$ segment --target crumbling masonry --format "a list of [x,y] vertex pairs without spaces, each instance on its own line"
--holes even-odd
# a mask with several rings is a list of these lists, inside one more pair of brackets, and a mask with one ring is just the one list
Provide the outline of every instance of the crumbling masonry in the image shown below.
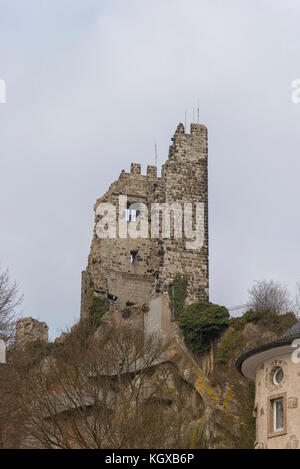
[[[118,297],[116,304],[121,308],[130,303],[142,305],[155,295],[166,292],[177,272],[188,276],[187,297],[187,304],[201,300],[208,301],[208,192],[207,157],[207,128],[199,124],[191,124],[190,133],[186,133],[183,124],[179,124],[173,137],[168,159],[162,167],[161,177],[157,176],[157,166],[148,166],[146,175],[141,175],[141,164],[132,163],[130,173],[122,171],[117,181],[113,182],[106,194],[96,201],[95,212],[101,202],[109,202],[118,207],[120,195],[126,195],[129,203],[145,203],[149,209],[149,228],[150,224],[151,203],[204,203],[204,243],[200,250],[186,250],[186,239],[162,238],[154,239],[150,237],[134,239],[129,238],[101,239],[96,235],[96,226],[100,217],[96,215],[94,233],[87,268],[82,274],[81,316],[86,316],[88,290],[92,284],[93,291],[109,293]],[[134,261],[131,260],[134,253]]]
[[27,344],[35,341],[48,342],[48,326],[45,322],[41,322],[31,317],[26,317],[28,318],[23,318],[16,322],[16,326],[15,345],[18,347],[23,347]]

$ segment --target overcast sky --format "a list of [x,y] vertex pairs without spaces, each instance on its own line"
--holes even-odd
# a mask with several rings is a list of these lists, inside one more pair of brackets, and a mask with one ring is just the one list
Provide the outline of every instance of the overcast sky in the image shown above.
[[157,140],[160,166],[166,159],[171,138],[178,123],[183,122],[186,107],[190,123],[199,98],[200,120],[209,129],[210,287],[210,300],[230,307],[247,302],[247,291],[255,279],[271,278],[285,282],[293,293],[300,278],[299,242],[300,238],[299,202],[300,198],[300,106],[291,102],[291,82],[300,76],[300,2],[296,0],[115,0],[0,0],[0,77],[7,83],[7,104],[0,104],[0,222],[0,259],[17,281],[24,296],[22,313],[48,322],[52,338],[79,319],[81,271],[86,267],[94,222],[93,205],[124,168],[128,172],[131,162],[140,162],[144,172],[147,164],[154,164],[154,138]]

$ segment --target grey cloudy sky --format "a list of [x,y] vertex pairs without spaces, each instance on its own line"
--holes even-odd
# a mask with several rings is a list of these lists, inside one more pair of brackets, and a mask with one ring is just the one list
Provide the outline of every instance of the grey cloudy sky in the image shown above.
[[0,106],[0,221],[0,259],[18,282],[25,296],[21,312],[46,321],[53,337],[67,325],[72,325],[79,316],[81,270],[86,266],[93,229],[93,204],[123,169],[128,170],[131,162],[141,162],[143,169],[154,162],[154,137],[158,142],[159,165],[165,161],[172,134],[188,108],[188,122],[199,99],[200,105],[200,121],[209,128],[210,265],[210,300],[228,306],[244,303],[247,299],[247,291],[255,279],[272,278],[285,282],[293,292],[300,278],[299,259],[300,219],[299,215],[300,133],[300,106],[291,103],[291,82],[300,76],[300,0],[126,0],[0,0],[0,77],[7,83],[7,104]]

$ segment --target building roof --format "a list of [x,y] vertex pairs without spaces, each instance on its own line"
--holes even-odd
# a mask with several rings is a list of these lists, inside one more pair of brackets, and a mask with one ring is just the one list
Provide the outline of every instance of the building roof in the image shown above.
[[300,321],[297,321],[287,332],[280,337],[280,339],[283,339],[292,337],[293,339],[298,338],[300,338]]
[[275,357],[282,354],[287,353],[293,350],[291,344],[295,339],[300,338],[300,321],[299,321],[291,327],[288,331],[277,339],[272,341],[263,342],[252,348],[243,353],[236,361],[236,366],[239,372],[244,376],[251,379],[255,379],[255,369],[258,363],[266,359]]

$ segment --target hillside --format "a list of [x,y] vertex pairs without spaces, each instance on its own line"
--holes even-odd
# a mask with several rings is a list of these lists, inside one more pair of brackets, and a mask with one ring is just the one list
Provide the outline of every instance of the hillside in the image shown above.
[[[213,338],[210,345],[201,333],[191,349],[191,344],[186,345],[180,318],[188,311],[192,310],[199,321],[199,304],[185,309],[177,321],[169,321],[167,334],[160,335],[145,333],[144,328],[149,306],[128,305],[124,310],[106,311],[102,308],[91,308],[90,314],[52,344],[39,339],[32,343],[32,330],[27,343],[24,336],[21,344],[8,352],[8,366],[0,368],[2,375],[0,392],[5,411],[0,417],[0,425],[5,439],[2,443],[3,447],[40,448],[212,448],[253,448],[255,436],[255,420],[252,415],[254,406],[254,385],[242,377],[235,368],[235,361],[242,352],[260,342],[274,339],[282,334],[296,322],[294,314],[278,315],[271,313],[259,314],[249,311],[239,318],[229,318],[226,308],[202,302],[204,322]],[[223,331],[215,338],[214,320]],[[169,318],[168,300],[166,296],[164,305]],[[205,307],[212,313],[205,315]]]

